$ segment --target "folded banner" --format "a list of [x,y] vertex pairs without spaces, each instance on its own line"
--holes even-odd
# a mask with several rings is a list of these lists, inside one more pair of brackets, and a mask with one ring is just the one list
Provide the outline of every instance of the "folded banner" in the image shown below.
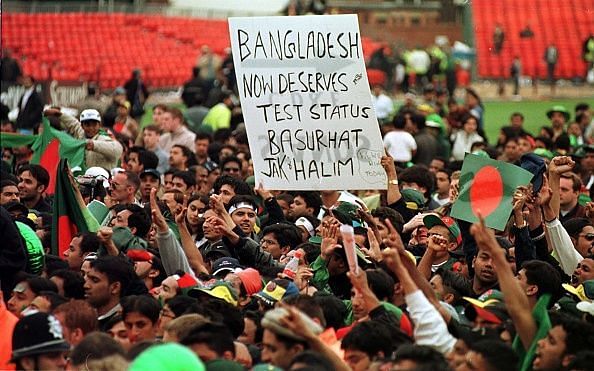
[[461,172],[458,198],[452,206],[451,217],[473,223],[477,222],[479,213],[484,217],[486,226],[499,230],[504,230],[512,210],[512,202],[513,194],[518,186],[527,185],[531,181],[533,174],[526,170],[514,165],[482,156],[467,153],[464,160]]
[[56,170],[56,183],[53,208],[52,231],[52,253],[61,257],[68,248],[72,239],[77,233],[86,232],[96,232],[99,228],[99,224],[88,209],[84,202],[77,185],[72,175],[66,159],[61,159]]

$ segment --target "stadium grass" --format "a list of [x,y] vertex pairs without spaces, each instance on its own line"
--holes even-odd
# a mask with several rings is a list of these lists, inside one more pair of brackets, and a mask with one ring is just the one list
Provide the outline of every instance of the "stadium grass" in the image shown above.
[[587,98],[581,99],[577,99],[560,99],[541,101],[502,102],[498,101],[484,102],[485,110],[485,129],[489,142],[492,144],[496,143],[499,133],[499,129],[503,126],[508,125],[511,114],[515,112],[520,112],[525,116],[524,129],[537,137],[542,126],[550,126],[550,122],[545,113],[554,105],[564,105],[571,114],[571,120],[576,119],[574,114],[576,104],[583,102],[589,103],[591,107],[594,105],[592,98]]

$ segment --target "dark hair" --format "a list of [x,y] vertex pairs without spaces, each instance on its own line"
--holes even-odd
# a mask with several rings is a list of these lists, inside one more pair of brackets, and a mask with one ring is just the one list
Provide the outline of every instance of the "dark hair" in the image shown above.
[[385,301],[389,302],[392,300],[394,292],[394,286],[395,282],[386,272],[380,269],[369,269],[371,270],[366,270],[368,285],[372,291],[380,301]]
[[450,369],[443,354],[428,346],[409,344],[404,344],[397,349],[394,355],[396,361],[405,360],[413,361],[416,365],[417,369],[431,370],[438,371],[445,371]]
[[[347,350],[357,350],[365,353],[372,359],[377,356],[380,351],[385,356],[390,356],[395,349],[401,344],[410,342],[410,339],[405,339],[406,335],[396,328],[390,328],[382,323],[374,320],[370,320],[356,324],[347,335],[343,338],[341,348]],[[403,336],[400,342],[396,341],[391,333],[395,333],[400,332]]]
[[324,329],[326,326],[326,322],[322,308],[318,302],[311,296],[303,294],[299,294],[299,295],[287,298],[284,302],[288,304],[293,305],[298,309],[313,319],[318,319],[320,324]]
[[7,179],[4,179],[0,181],[0,192],[2,192],[3,191],[5,187],[11,186],[18,187],[18,184],[11,180]]
[[128,218],[128,228],[136,228],[136,232],[135,235],[141,238],[145,238],[150,230],[152,221],[150,216],[144,208],[138,205],[134,204],[126,204],[124,210],[130,211],[131,213]]
[[260,343],[262,340],[263,334],[263,330],[264,330],[261,324],[262,316],[259,312],[250,310],[251,311],[247,311],[243,314],[245,319],[250,319],[255,325],[256,326],[256,330],[254,340],[256,344]]
[[73,365],[82,365],[89,361],[101,359],[109,356],[116,355],[125,356],[125,351],[119,343],[106,333],[100,332],[93,332],[86,335],[82,340],[72,351],[70,355],[70,358]]
[[61,269],[56,271],[55,271],[48,275],[50,277],[56,277],[61,278],[63,282],[63,286],[64,296],[69,299],[85,299],[84,284],[84,280],[82,276],[79,272],[66,269]]
[[344,320],[347,316],[348,310],[344,302],[334,295],[322,291],[318,291],[312,296],[322,309],[326,323],[326,328],[331,328],[338,329],[344,327]]
[[398,175],[398,179],[402,182],[409,183],[416,183],[417,185],[426,189],[424,196],[428,199],[432,193],[435,182],[434,175],[424,166],[418,165],[414,165],[410,167],[405,169]]
[[436,271],[436,275],[440,276],[442,280],[442,284],[447,293],[451,293],[454,297],[453,305],[458,305],[464,296],[472,296],[472,291],[471,282],[463,277],[464,276],[442,268],[440,268]]
[[588,323],[575,318],[563,313],[557,312],[549,312],[549,316],[551,320],[552,327],[561,326],[566,333],[565,340],[565,355],[575,355],[579,352],[585,350],[590,350],[592,345],[594,342],[594,325]]
[[508,345],[501,341],[495,340],[482,340],[475,343],[466,344],[474,351],[480,354],[487,364],[487,370],[494,371],[516,370],[520,359],[513,349]]
[[[160,135],[162,132],[162,130],[158,126],[154,124],[152,124],[145,126],[143,129],[143,131],[150,131],[155,132]],[[153,109],[156,108],[155,106]]]
[[252,196],[253,194],[251,187],[244,181],[229,175],[220,175],[215,181],[213,185],[213,189],[215,194],[219,194],[223,185],[228,185],[232,187],[237,195],[248,195]]
[[185,183],[188,188],[192,187],[196,185],[196,179],[194,174],[190,171],[178,171],[173,174],[173,178],[179,178]]
[[295,248],[298,249],[302,249],[305,253],[305,258],[308,263],[313,263],[321,253],[320,250],[320,246],[316,244],[308,242],[303,242],[305,243],[300,244]]
[[102,256],[90,262],[90,267],[95,270],[106,275],[109,283],[119,282],[121,286],[120,297],[124,296],[131,282],[135,276],[135,273],[132,265],[122,257],[118,256]]
[[60,257],[48,253],[45,257],[44,271],[48,277],[52,276],[54,272],[61,270],[68,270],[68,263]]
[[268,226],[264,228],[262,232],[262,236],[272,233],[275,237],[281,247],[288,246],[292,249],[299,245],[302,239],[298,228],[294,225],[286,223],[276,223]]
[[[304,371],[302,370],[315,371],[333,371],[334,367],[331,361],[326,357],[319,353],[312,351],[309,350],[298,353],[291,361],[288,369],[293,370],[297,370]],[[295,368],[295,365],[304,365],[298,368]]]
[[180,339],[180,343],[186,346],[190,346],[194,344],[205,344],[210,349],[216,353],[218,358],[222,358],[225,352],[229,351],[234,357],[235,351],[234,339],[228,327],[221,323],[213,322],[208,322],[192,328],[187,335]]
[[173,118],[179,119],[182,123],[183,125],[184,121],[184,117],[183,114],[181,110],[175,107],[167,107],[163,110],[166,112],[171,114]]
[[276,196],[277,201],[283,201],[287,203],[289,205],[292,203],[294,198],[293,195],[292,195],[288,193],[281,193]]
[[318,214],[322,205],[322,201],[319,193],[314,191],[297,191],[293,192],[294,198],[298,196],[302,198],[307,207],[313,208],[313,215],[317,217]]
[[577,103],[575,107],[575,111],[589,110],[588,109],[590,108],[589,104],[584,102],[579,102],[581,103]]
[[196,299],[188,296],[182,295],[177,295],[166,302],[168,306],[174,314],[175,314],[176,318],[182,315],[186,312],[187,308],[196,302]]
[[220,163],[220,168],[224,170],[225,165],[228,163],[233,162],[238,164],[240,173],[242,170],[242,161],[237,157],[232,155],[232,156],[225,157]]
[[84,232],[79,236],[82,237],[80,244],[80,248],[81,256],[91,252],[97,252],[102,245],[101,241],[95,233],[88,232]]
[[213,298],[203,303],[206,307],[216,313],[222,314],[222,323],[228,328],[232,335],[233,339],[237,338],[244,332],[244,328],[245,324],[240,309],[222,300]]
[[198,131],[200,132],[197,132],[195,137],[195,141],[200,140],[208,139],[210,143],[211,140],[212,142],[212,137],[209,133],[205,132]]
[[158,156],[154,152],[146,150],[142,147],[135,146],[130,148],[128,152],[128,156],[131,153],[137,153],[138,155],[139,163],[142,164],[144,169],[157,169],[159,161]]
[[150,296],[146,295],[133,295],[131,296],[127,296],[122,298],[120,302],[122,309],[122,316],[125,321],[127,315],[133,312],[136,312],[148,318],[154,326],[159,318],[160,306],[156,299]]
[[592,365],[594,365],[594,351],[590,350],[584,350],[576,353],[574,357],[570,362],[566,369],[569,370],[574,370],[585,371],[592,370]]
[[398,234],[402,234],[404,224],[405,224],[404,220],[401,214],[397,211],[389,207],[380,206],[372,211],[371,214],[372,216],[378,218],[383,224],[385,219],[389,219],[392,224],[398,233]]
[[161,109],[162,111],[166,111],[168,110],[168,106],[162,103],[155,104],[152,109],[153,113],[156,109]]
[[520,112],[513,112],[510,116],[510,118],[516,117],[520,117],[522,120],[523,121],[524,119],[524,115]]
[[58,289],[54,282],[46,278],[31,275],[27,273],[21,272],[15,276],[14,282],[18,283],[21,282],[26,282],[31,290],[35,295],[39,295],[43,291],[51,291],[57,293]]
[[564,173],[560,175],[560,178],[566,179],[570,179],[572,182],[572,189],[575,193],[576,192],[580,190],[582,185],[582,181],[578,175],[572,172],[567,172],[569,173]]
[[553,148],[553,143],[551,139],[547,137],[543,136],[538,136],[534,138],[536,142],[537,141],[541,141],[545,146],[545,149],[550,150]]
[[183,156],[187,158],[186,163],[186,165],[188,168],[197,164],[196,156],[192,150],[186,146],[179,144],[175,144],[171,147],[173,148],[175,147],[180,149],[182,152]]
[[560,274],[553,266],[546,262],[538,260],[531,260],[523,263],[521,268],[524,269],[528,284],[535,285],[538,287],[538,291],[537,296],[539,297],[547,293],[552,295],[552,302],[556,302],[559,298],[562,292],[562,282]]
[[35,164],[26,164],[19,167],[17,173],[20,176],[23,172],[28,171],[30,172],[32,177],[39,183],[43,185],[46,190],[50,180],[50,176],[47,170],[43,167],[39,165]]
[[404,115],[402,114],[398,114],[393,118],[392,123],[396,129],[404,129],[404,128],[406,124],[406,119]]
[[229,206],[239,203],[247,203],[251,204],[254,208],[254,210],[257,210],[257,204],[254,198],[250,195],[247,195],[239,194],[232,197],[229,202]]
[[50,312],[54,312],[55,308],[67,302],[68,300],[64,297],[53,291],[40,291],[37,296],[39,296],[43,297],[49,301],[50,303]]

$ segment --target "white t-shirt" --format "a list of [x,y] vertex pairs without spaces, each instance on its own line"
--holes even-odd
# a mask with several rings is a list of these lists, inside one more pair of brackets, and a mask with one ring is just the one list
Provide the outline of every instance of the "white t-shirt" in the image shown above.
[[391,131],[385,135],[383,140],[384,146],[390,155],[395,161],[400,162],[407,162],[412,160],[413,151],[417,150],[417,146],[416,142],[411,134],[405,131]]
[[372,102],[374,106],[377,118],[381,120],[389,117],[392,112],[394,108],[392,100],[386,95],[382,93],[377,97],[372,94]]

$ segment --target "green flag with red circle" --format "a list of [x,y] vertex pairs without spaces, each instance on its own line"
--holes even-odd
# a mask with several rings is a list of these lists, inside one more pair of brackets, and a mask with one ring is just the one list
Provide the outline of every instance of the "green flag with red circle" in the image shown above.
[[517,186],[527,185],[531,181],[533,174],[519,166],[473,154],[466,154],[460,176],[459,195],[452,207],[450,215],[454,218],[473,223],[478,222],[479,213],[484,218],[486,226],[498,230],[504,230],[512,210],[512,198]]

